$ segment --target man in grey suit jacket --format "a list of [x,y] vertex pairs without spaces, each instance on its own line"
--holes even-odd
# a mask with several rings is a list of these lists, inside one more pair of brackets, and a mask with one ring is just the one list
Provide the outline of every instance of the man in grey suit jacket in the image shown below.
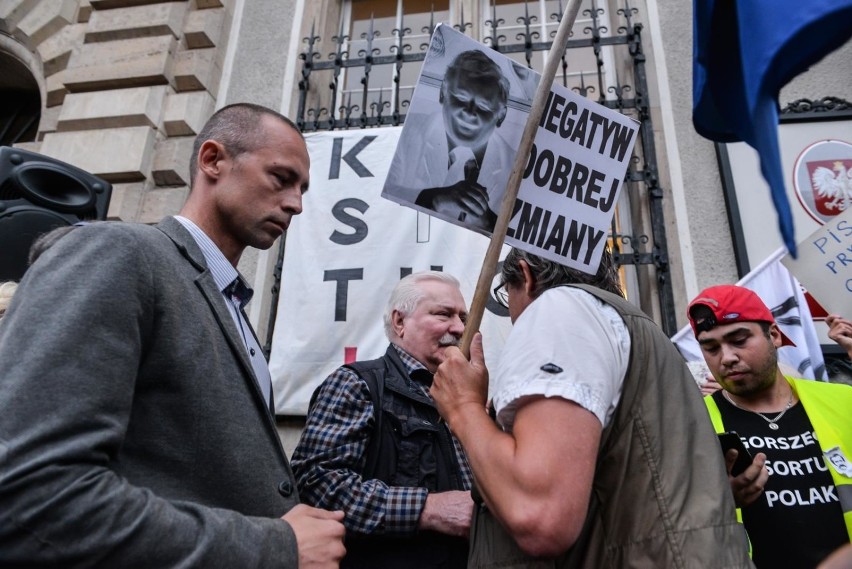
[[242,309],[251,292],[235,268],[245,246],[268,249],[300,211],[309,178],[309,159],[302,135],[288,119],[264,107],[243,104],[226,107],[213,116],[197,138],[192,159],[192,191],[180,215],[153,226],[105,222],[76,229],[45,253],[27,272],[0,329],[0,566],[211,567],[336,567],[344,552],[342,514],[299,505],[294,480],[274,424],[268,369]]

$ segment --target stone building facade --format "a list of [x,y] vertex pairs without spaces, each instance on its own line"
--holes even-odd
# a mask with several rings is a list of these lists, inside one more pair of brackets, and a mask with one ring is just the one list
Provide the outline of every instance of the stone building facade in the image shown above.
[[[281,60],[288,54],[293,17],[292,3],[249,0],[186,0],[167,2],[147,0],[0,0],[0,83],[0,92],[7,101],[22,89],[38,99],[37,128],[16,146],[65,161],[101,177],[114,185],[107,218],[154,224],[163,217],[177,212],[188,194],[188,167],[194,136],[215,109],[235,101],[256,102],[277,109],[287,108]],[[269,290],[272,275],[264,256],[253,249],[245,254],[240,269],[252,279],[257,290]],[[271,295],[260,295],[250,314],[264,336]]]

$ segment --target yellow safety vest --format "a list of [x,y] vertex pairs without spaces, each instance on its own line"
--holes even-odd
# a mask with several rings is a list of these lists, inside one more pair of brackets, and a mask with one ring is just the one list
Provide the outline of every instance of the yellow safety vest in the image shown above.
[[[804,379],[797,379],[785,376],[793,391],[802,404],[813,428],[823,453],[838,446],[848,461],[852,459],[852,386]],[[834,482],[842,510],[848,535],[852,542],[852,478],[840,473],[825,459]],[[720,412],[711,395],[704,398],[716,433],[725,432]],[[737,508],[737,518],[742,521],[741,511]]]

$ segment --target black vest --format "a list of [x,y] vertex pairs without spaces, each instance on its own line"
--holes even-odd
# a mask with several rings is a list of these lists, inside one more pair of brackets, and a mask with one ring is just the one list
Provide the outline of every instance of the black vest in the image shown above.
[[[392,486],[423,487],[432,492],[464,490],[461,473],[448,427],[442,422],[433,402],[413,382],[393,346],[389,346],[384,357],[374,360],[347,365],[368,384],[374,409],[374,432],[367,446],[365,468],[361,474],[363,480],[378,479]],[[370,536],[347,534],[346,545],[347,553],[340,568],[358,569],[395,568],[414,569],[441,568],[466,568],[468,543],[466,539],[425,531],[413,536],[395,537],[390,535]],[[431,374],[424,369],[413,372],[428,374],[427,384],[431,384]]]

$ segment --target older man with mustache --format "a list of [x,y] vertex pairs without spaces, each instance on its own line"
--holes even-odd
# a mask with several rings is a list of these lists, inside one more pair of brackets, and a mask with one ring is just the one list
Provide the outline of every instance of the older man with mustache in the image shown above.
[[345,365],[333,372],[314,394],[301,440],[294,453],[292,463],[302,499],[308,504],[345,512],[347,554],[340,567],[389,568],[466,568],[467,538],[473,508],[470,469],[460,445],[440,418],[429,392],[433,374],[445,357],[445,348],[459,344],[468,312],[456,278],[433,270],[403,277],[390,296],[384,317],[385,332],[391,344],[382,358]]

